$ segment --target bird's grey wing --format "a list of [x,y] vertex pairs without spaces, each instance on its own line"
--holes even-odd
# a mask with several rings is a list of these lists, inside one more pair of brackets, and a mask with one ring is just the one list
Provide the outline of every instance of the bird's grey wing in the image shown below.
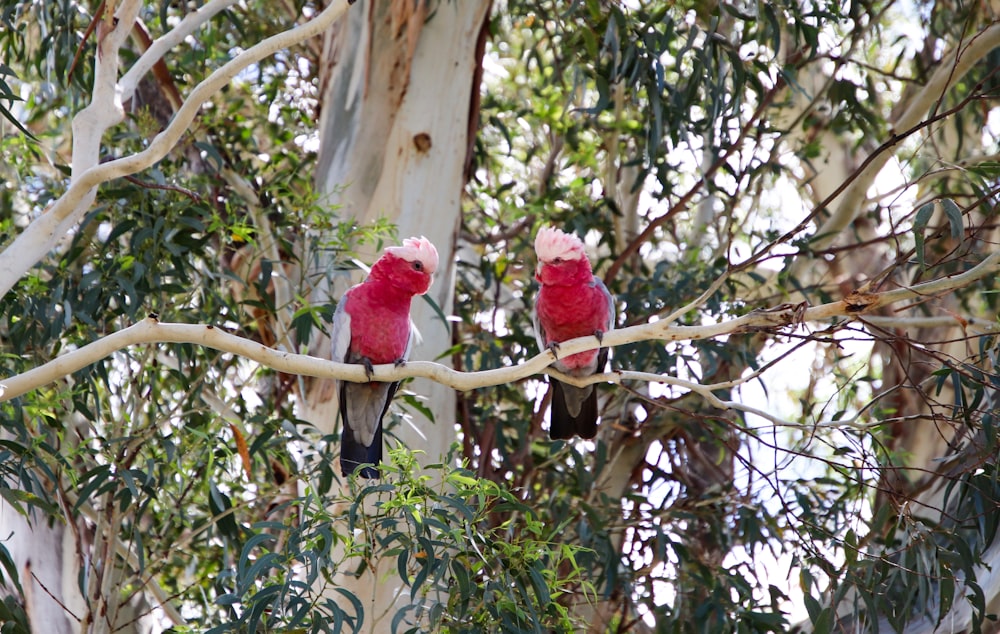
[[408,338],[403,357],[404,360],[408,360],[412,349],[415,345],[418,346],[423,343],[423,337],[415,322],[411,318],[408,322],[409,328]]
[[[366,478],[379,478],[379,471],[377,467],[382,461],[382,420],[398,387],[398,383],[371,382],[359,383],[343,381],[340,387],[340,411],[343,422],[340,463],[344,476],[354,473],[360,464],[372,464],[376,467],[365,467],[360,474]],[[348,353],[346,361],[351,364],[361,362],[361,357]]]
[[[358,465],[367,463],[378,464],[381,457],[381,416],[386,405],[385,389],[371,389],[368,384],[361,384],[345,381],[336,381],[339,404],[338,408],[343,425],[340,462],[344,476],[353,473]],[[339,302],[333,316],[331,326],[331,360],[341,363],[355,363],[361,360],[350,354],[351,334],[351,317],[345,308],[348,298],[346,292]],[[378,478],[378,471],[367,467],[361,474],[367,478]]]
[[546,351],[547,345],[544,329],[540,321],[537,309],[537,296],[536,298],[536,305],[532,307],[531,316],[532,314],[532,322],[534,333],[539,350],[541,352]]
[[331,360],[340,363],[345,363],[347,358],[351,340],[351,319],[350,315],[345,308],[347,298],[346,293],[338,303],[333,316],[331,326]]
[[594,285],[601,290],[608,307],[608,321],[604,330],[604,333],[614,329],[616,322],[616,303],[612,295],[602,280],[594,276]]
[[413,346],[415,342],[419,343],[422,339],[420,334],[414,322],[410,319],[409,326],[409,332],[407,341],[404,352],[401,358],[404,360],[408,360]]
[[[617,321],[616,308],[616,302],[614,297],[600,279],[595,276],[595,283],[597,287],[601,289],[608,306],[608,321],[604,332],[608,332],[614,329]],[[601,348],[597,361],[595,372],[605,372],[610,350],[609,348]]]

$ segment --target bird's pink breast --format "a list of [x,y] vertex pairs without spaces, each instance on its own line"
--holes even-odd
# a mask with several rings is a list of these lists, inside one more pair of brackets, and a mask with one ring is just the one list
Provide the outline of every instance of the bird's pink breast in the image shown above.
[[[539,321],[546,335],[545,343],[560,342],[579,337],[592,335],[597,331],[604,331],[608,328],[609,310],[606,297],[600,288],[587,284],[567,286],[543,286],[538,295],[536,308]],[[560,364],[568,370],[591,368],[595,362],[599,351],[593,350],[560,359]]]
[[351,318],[351,349],[354,354],[366,357],[376,364],[392,363],[404,356],[410,336],[409,312],[410,296],[400,298],[390,293],[380,284],[364,284],[352,289],[345,307]]

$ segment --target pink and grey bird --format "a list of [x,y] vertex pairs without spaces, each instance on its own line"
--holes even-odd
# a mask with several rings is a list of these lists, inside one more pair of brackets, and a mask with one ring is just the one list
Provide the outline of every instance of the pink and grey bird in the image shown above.
[[[582,242],[578,237],[550,227],[543,227],[536,236],[535,247],[538,263],[535,278],[541,285],[534,308],[534,328],[540,349],[550,348],[557,354],[558,344],[573,338],[595,335],[599,338],[614,327],[614,300],[604,284],[593,273]],[[551,379],[552,397],[550,415],[550,438],[567,439],[577,435],[588,439],[596,436],[598,412],[596,388],[592,385],[580,388]],[[606,347],[560,358],[553,364],[554,368],[570,376],[583,377],[604,371],[608,355]]]
[[[438,264],[438,254],[434,245],[424,237],[404,239],[402,246],[388,247],[372,267],[365,281],[349,289],[337,305],[332,324],[332,361],[364,364],[370,376],[373,365],[405,362],[409,356],[414,332],[409,315],[412,297],[426,293],[431,284]],[[343,425],[340,462],[343,475],[353,474],[361,464],[379,465],[382,455],[382,420],[397,389],[398,383],[338,381],[339,409]],[[379,478],[378,468],[364,467],[360,473],[367,478]]]

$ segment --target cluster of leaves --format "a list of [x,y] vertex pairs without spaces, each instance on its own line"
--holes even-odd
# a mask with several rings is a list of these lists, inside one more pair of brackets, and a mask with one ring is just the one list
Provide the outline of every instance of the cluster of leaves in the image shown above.
[[[709,14],[703,20],[682,8],[657,3],[632,9],[584,1],[567,8],[554,2],[513,3],[495,16],[493,30],[504,44],[489,51],[513,79],[487,78],[470,194],[477,211],[467,217],[467,231],[478,239],[479,263],[460,270],[456,292],[462,325],[456,365],[470,369],[508,365],[536,351],[526,309],[535,291],[529,272],[534,262],[528,230],[547,222],[597,240],[596,271],[627,265],[609,282],[622,310],[621,325],[639,323],[690,302],[726,270],[730,236],[707,233],[703,247],[685,242],[689,212],[667,211],[655,201],[672,202],[690,190],[695,202],[710,194],[722,199],[721,208],[734,212],[743,193],[737,184],[767,179],[766,156],[748,163],[741,155],[751,142],[738,132],[749,127],[755,144],[767,137],[766,117],[747,118],[745,104],[764,105],[775,86],[759,79],[773,74],[780,31],[774,12],[815,36],[816,19],[837,20],[835,14],[802,15],[798,6],[766,7],[767,17]],[[720,623],[743,622],[766,632],[784,623],[778,601],[757,592],[753,579],[734,599],[729,591],[744,574],[735,566],[722,572],[717,555],[738,544],[752,551],[789,527],[781,518],[743,515],[722,496],[712,495],[713,503],[693,503],[702,493],[678,484],[672,468],[653,460],[642,469],[644,451],[635,451],[642,477],[612,496],[596,493],[624,467],[612,459],[632,434],[601,436],[593,452],[546,440],[542,423],[546,401],[534,397],[544,387],[532,380],[523,386],[504,385],[461,396],[459,412],[466,439],[466,455],[485,476],[528,490],[536,506],[551,508],[553,517],[572,518],[573,541],[593,547],[600,588],[621,607],[624,622],[637,612],[655,615],[658,624],[696,622],[693,610],[663,601],[653,587],[691,575],[700,589],[682,605],[704,605]],[[647,448],[678,453],[695,443],[710,454],[726,446],[731,429],[694,405],[671,398],[652,400],[642,392],[611,397],[603,412],[604,424],[635,430],[640,421]],[[684,347],[642,343],[615,350],[615,365],[629,369],[721,381],[758,364],[759,341],[735,340]],[[682,324],[744,312],[732,285],[711,298],[700,313],[681,316]],[[636,213],[640,232],[654,222],[664,229],[645,238],[645,247],[661,258],[626,258],[625,222]],[[685,153],[694,137],[715,139],[703,187],[691,174]],[[623,195],[639,187],[651,195],[640,211],[619,208]],[[754,227],[733,221],[729,228],[754,244]],[[622,557],[632,542],[636,553],[655,543],[652,559]],[[675,536],[705,532],[704,549]],[[741,516],[744,528],[736,531],[718,518]],[[740,41],[716,31],[723,18]],[[760,53],[745,59],[740,56],[752,42]],[[807,38],[802,44],[816,55],[816,42]],[[631,521],[628,532],[620,523],[623,513]]]
[[[255,374],[237,360],[197,346],[181,345],[128,350],[0,407],[0,497],[36,528],[79,526],[84,538],[118,544],[100,570],[121,569],[117,596],[105,597],[110,615],[132,603],[144,619],[151,612],[142,595],[153,585],[197,619],[209,623],[228,613],[212,600],[225,593],[223,572],[242,536],[236,511],[262,516],[295,465],[281,431],[288,412],[287,391],[263,388],[257,399],[269,400],[271,416],[262,416],[238,392]],[[15,375],[154,313],[173,321],[218,324],[250,337],[264,338],[260,323],[249,317],[263,303],[247,293],[231,294],[233,288],[267,288],[273,263],[261,264],[256,277],[228,268],[237,253],[257,248],[251,209],[266,206],[278,223],[281,256],[294,259],[288,233],[313,220],[317,209],[306,169],[312,156],[300,147],[314,127],[308,108],[288,97],[285,58],[259,65],[256,88],[235,86],[224,100],[209,109],[179,148],[149,172],[104,186],[95,205],[70,238],[0,299],[1,375]],[[92,41],[80,42],[88,14],[76,3],[5,3],[0,40],[8,64],[18,64],[12,85],[33,87],[20,119],[35,135],[3,134],[0,227],[4,246],[66,186],[69,117],[88,97],[91,80]],[[235,42],[255,41],[289,26],[297,15],[260,2],[206,26],[193,46],[177,48],[183,60],[168,60],[175,75],[142,85],[125,121],[107,134],[107,154],[120,156],[141,150],[170,117],[169,90],[184,94],[209,71],[224,60]],[[27,619],[19,607],[23,582],[6,549],[0,548],[4,585],[11,596],[4,600],[4,631],[27,631]],[[165,4],[142,13],[144,27],[155,37],[179,17],[178,9]],[[225,172],[254,175],[248,184],[275,197],[244,200],[225,178]],[[236,425],[228,423],[214,403],[230,401]],[[87,595],[94,576],[81,576],[81,591]],[[70,75],[71,60],[82,43],[81,61]],[[307,311],[302,337],[318,318]],[[251,434],[256,439],[241,458],[239,448]],[[140,51],[124,51],[126,62],[136,59]],[[322,248],[341,245],[335,234]],[[242,473],[261,473],[248,483]]]
[[[1,407],[0,497],[36,527],[78,525],[92,538],[119,545],[101,570],[117,570],[120,591],[89,608],[149,617],[149,595],[181,611],[187,624],[176,631],[254,631],[258,627],[334,631],[360,628],[378,616],[344,589],[321,594],[332,574],[351,565],[375,565],[381,557],[407,576],[414,600],[391,618],[393,631],[475,631],[492,624],[511,631],[577,628],[564,597],[588,591],[584,548],[560,543],[558,532],[502,486],[443,466],[434,478],[448,489],[433,488],[415,472],[413,457],[399,452],[394,481],[360,491],[343,515],[331,516],[329,495],[298,495],[297,485],[329,481],[330,463],[308,464],[290,450],[289,439],[306,448],[329,441],[299,434],[303,425],[292,416],[289,381],[199,346],[176,345],[129,350]],[[15,375],[154,313],[165,320],[216,324],[270,344],[268,318],[281,311],[270,288],[272,274],[285,275],[301,294],[292,324],[299,344],[307,344],[329,316],[330,306],[310,306],[303,299],[317,278],[337,271],[315,268],[319,253],[386,236],[389,226],[360,227],[340,222],[318,204],[309,183],[311,154],[302,148],[315,132],[309,105],[310,77],[290,85],[289,68],[302,70],[311,50],[262,62],[246,84],[237,83],[206,110],[179,148],[149,172],[103,187],[99,201],[64,247],[42,262],[0,300],[0,331],[5,345],[1,374]],[[65,144],[71,105],[85,101],[89,75],[78,69],[69,83],[54,84],[50,102],[29,102],[26,119],[40,141],[17,135],[4,138],[2,232],[6,241],[63,189],[68,171],[56,149]],[[208,26],[168,64],[174,85],[143,83],[126,121],[107,135],[108,153],[121,156],[140,150],[170,117],[168,90],[185,91],[223,61],[231,48],[260,40],[298,14],[259,2]],[[68,67],[83,27],[67,22],[80,17],[58,11],[37,15],[40,5],[22,4],[3,15],[15,25],[29,20],[70,37],[58,47],[46,38],[59,69]],[[4,32],[3,45],[17,53],[19,81],[33,84],[53,70],[37,43],[23,30]],[[0,608],[5,632],[28,632],[30,627],[20,604],[22,580],[10,554],[0,543],[1,578],[10,595]],[[259,213],[269,221],[283,264],[259,255],[262,228]],[[153,38],[178,16],[174,6],[142,14]],[[245,175],[257,198],[247,201],[226,174]],[[49,143],[57,170],[38,171]],[[80,578],[88,597],[94,576]],[[377,541],[354,538],[355,528]],[[357,511],[380,499],[371,513]]]
[[[464,229],[482,259],[460,267],[455,302],[462,323],[453,357],[458,368],[477,369],[513,364],[536,352],[527,310],[535,293],[531,237],[546,222],[588,238],[595,266],[619,300],[621,326],[644,322],[682,307],[749,254],[772,248],[787,223],[787,206],[768,210],[762,201],[776,184],[808,194],[793,174],[803,164],[821,170],[820,129],[850,139],[883,137],[886,110],[875,96],[899,89],[896,76],[853,61],[851,53],[885,27],[886,7],[816,3],[760,3],[749,8],[720,3],[650,3],[627,7],[596,2],[513,2],[494,16],[487,71]],[[533,380],[459,395],[459,412],[466,456],[483,476],[518,487],[555,518],[571,517],[572,540],[593,547],[598,584],[623,614],[650,614],[662,631],[769,631],[784,628],[791,603],[768,570],[742,563],[743,558],[791,558],[791,568],[801,570],[809,617],[820,631],[832,625],[835,608],[819,609],[821,594],[844,578],[839,554],[882,567],[880,574],[861,574],[842,584],[873,600],[869,614],[893,615],[889,626],[898,629],[922,614],[921,598],[889,609],[900,596],[928,597],[939,589],[896,557],[864,557],[865,548],[935,563],[930,578],[954,579],[958,570],[970,584],[983,548],[967,549],[960,562],[946,558],[944,542],[909,537],[889,543],[873,539],[899,517],[880,504],[887,516],[864,522],[865,510],[877,497],[882,468],[899,469],[900,457],[882,452],[892,438],[855,431],[763,434],[741,420],[705,410],[700,400],[676,391],[655,398],[640,387],[605,394],[603,421],[619,430],[599,436],[594,446],[547,442],[544,429],[545,385]],[[933,262],[924,279],[960,271],[982,249],[964,238],[975,202],[995,198],[995,171],[983,166],[981,175],[940,182],[942,218],[918,214],[918,225],[902,224],[888,236],[916,248],[897,257],[898,275],[913,280],[912,272]],[[613,366],[710,382],[734,380],[747,369],[767,371],[774,356],[763,337],[735,337],[683,346],[647,342],[615,349]],[[833,329],[803,338],[798,347],[819,344],[836,391],[801,394],[802,422],[857,413],[880,385],[880,370],[837,350],[856,333]],[[680,316],[680,325],[737,316],[748,311],[746,279],[731,279],[696,312]],[[796,258],[813,257],[806,234],[791,244],[779,282],[817,303],[837,299],[837,287],[804,285],[791,265]],[[793,121],[798,142],[782,145],[788,94],[827,103],[818,115]],[[821,94],[804,94],[797,72],[823,58],[831,59],[833,80]],[[965,480],[975,469],[964,463],[953,487],[990,509],[992,496]],[[622,498],[598,494],[622,467],[622,455],[633,472]],[[962,387],[980,412],[989,383],[981,373]],[[977,313],[996,298],[964,293],[964,306]],[[644,191],[636,210],[622,207],[636,188]],[[830,261],[848,261],[849,250],[824,255]],[[985,547],[994,538],[987,529],[974,542]],[[665,583],[675,590],[674,600],[655,590]],[[784,160],[776,149],[794,151],[795,161]],[[830,32],[844,36],[831,50]],[[897,414],[875,408],[879,419]],[[971,205],[960,211],[951,198]]]
[[[1000,487],[995,459],[997,444],[996,422],[998,411],[995,392],[998,381],[996,373],[986,374],[973,365],[938,370],[938,391],[946,382],[955,385],[955,415],[965,421],[967,437],[939,469],[946,477],[936,484],[940,507],[913,504],[910,508],[898,489],[890,488],[885,477],[874,514],[865,524],[866,534],[858,533],[858,521],[845,514],[843,524],[824,528],[843,538],[839,543],[846,565],[838,563],[826,553],[813,552],[813,561],[835,590],[831,601],[821,603],[816,579],[804,568],[802,580],[806,607],[817,631],[833,631],[839,605],[843,625],[869,632],[887,626],[896,631],[905,631],[908,623],[920,617],[937,627],[943,623],[957,602],[967,601],[971,610],[970,627],[978,633],[992,616],[987,608],[987,598],[979,582],[979,567],[987,550],[994,547],[1000,517],[994,512],[1000,502]],[[993,368],[998,361],[995,338],[985,336],[981,341],[981,355]],[[875,452],[882,454],[874,466],[902,463],[900,456],[890,456],[884,446]],[[850,606],[850,616],[844,621],[845,606]],[[844,450],[843,455],[859,455],[851,450]]]
[[[36,524],[71,522],[126,546],[114,559],[128,574],[111,607],[141,603],[142,588],[158,587],[171,605],[182,606],[189,631],[359,630],[384,617],[392,631],[572,631],[583,627],[578,615],[600,603],[618,632],[653,622],[660,631],[781,631],[790,621],[788,592],[799,591],[817,632],[833,628],[839,599],[853,599],[858,628],[874,628],[882,617],[897,631],[921,616],[938,620],[967,595],[979,626],[987,616],[975,569],[996,533],[996,351],[985,337],[977,364],[949,363],[937,378],[938,392],[954,399],[940,419],[968,429],[950,464],[940,518],[908,513],[885,477],[905,461],[892,447],[892,431],[763,431],[684,392],[635,384],[602,391],[604,430],[595,443],[549,443],[544,428],[546,384],[536,379],[458,395],[462,469],[439,465],[420,472],[409,452],[393,450],[384,481],[336,501],[324,493],[335,472],[319,440],[291,414],[292,379],[254,371],[230,357],[188,345],[131,350],[0,408],[0,498]],[[634,8],[590,0],[574,2],[508,1],[491,18],[490,68],[484,86],[462,235],[481,257],[461,263],[456,281],[454,366],[468,371],[516,364],[536,351],[527,309],[533,298],[531,235],[546,222],[587,237],[628,325],[667,315],[697,297],[739,258],[771,247],[785,226],[784,210],[761,204],[767,191],[822,155],[815,130],[828,129],[849,138],[881,134],[882,109],[866,100],[892,82],[848,54],[884,14],[875,4],[650,2]],[[207,109],[180,149],[137,180],[110,184],[71,240],[0,298],[1,373],[14,375],[154,312],[169,320],[219,324],[270,344],[267,320],[286,307],[275,305],[271,279],[286,274],[300,292],[294,322],[298,345],[311,341],[332,307],[308,305],[309,284],[333,270],[315,270],[316,253],[382,237],[392,229],[343,224],[318,204],[309,184],[312,77],[297,77],[314,52],[300,49],[263,62]],[[6,134],[1,142],[0,234],[5,242],[65,187],[67,114],[86,99],[92,72],[84,63],[69,76],[82,14],[53,3],[4,4],[0,47],[16,69],[0,65],[0,113],[10,120],[17,81],[37,86],[19,119],[37,138]],[[981,246],[971,211],[996,196],[996,166],[975,165],[964,178],[938,182],[939,205],[923,206],[894,231],[896,268],[914,279],[958,272]],[[711,383],[770,368],[766,335],[680,345],[645,342],[615,350],[616,366]],[[260,1],[233,8],[170,61],[171,78],[181,95],[236,48],[288,26],[297,14]],[[802,341],[827,347],[823,362],[837,388],[831,397],[815,383],[800,398],[803,424],[830,408],[841,419],[859,411],[883,376],[839,349],[849,331],[830,329]],[[793,125],[807,131],[792,164],[781,159],[776,96],[800,92],[798,69],[824,55],[841,71],[826,92],[832,116],[804,118]],[[332,576],[373,568],[395,571],[409,588],[409,601],[386,617],[334,583]],[[145,85],[126,122],[108,136],[109,156],[137,151],[165,123],[163,86]],[[747,280],[734,278],[677,323],[693,325],[746,313]],[[824,302],[835,289],[800,284],[790,263],[810,249],[804,237],[786,249],[782,285]],[[154,36],[180,14],[165,2],[142,16]],[[0,605],[5,631],[27,631],[27,619],[14,599]],[[11,555],[0,542],[0,575],[9,591],[23,595]],[[264,217],[284,263],[259,255]],[[798,570],[799,588],[790,588],[763,557]],[[236,194],[226,174],[243,175],[256,196],[249,201]],[[995,308],[996,296],[969,292],[962,304]],[[822,41],[844,28],[853,35],[832,53]],[[289,447],[318,448],[318,462],[306,461]],[[872,407],[874,424],[899,412]],[[256,268],[229,267],[240,258],[260,261]],[[865,220],[882,224],[881,207]]]
[[[474,632],[493,627],[502,631],[570,631],[579,626],[569,610],[557,601],[563,593],[589,587],[579,560],[585,549],[561,542],[559,528],[543,524],[531,509],[505,489],[460,469],[439,464],[420,471],[412,452],[394,449],[379,484],[355,487],[352,495],[339,499],[306,488],[306,493],[272,506],[264,517],[252,522],[227,494],[214,490],[219,512],[230,516],[217,525],[228,547],[209,591],[217,611],[198,620],[198,628],[174,627],[172,632],[207,631],[214,632],[274,630],[325,632],[360,631],[373,627],[394,632]],[[359,574],[369,567],[396,571],[405,582],[412,600],[390,615],[333,583],[334,574]],[[518,517],[493,527],[488,517],[497,513],[512,513]]]

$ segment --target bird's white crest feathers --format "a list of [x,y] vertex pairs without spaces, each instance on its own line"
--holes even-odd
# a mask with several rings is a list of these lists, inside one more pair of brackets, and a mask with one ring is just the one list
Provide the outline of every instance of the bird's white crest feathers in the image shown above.
[[419,261],[423,264],[425,272],[432,274],[435,272],[439,261],[438,253],[435,247],[426,237],[421,236],[418,238],[412,237],[403,240],[402,246],[387,247],[385,251],[409,262]]
[[568,234],[556,228],[550,227],[544,227],[539,230],[535,240],[535,250],[538,257],[541,261],[549,262],[559,258],[565,260],[577,260],[585,257],[583,242],[575,234]]

